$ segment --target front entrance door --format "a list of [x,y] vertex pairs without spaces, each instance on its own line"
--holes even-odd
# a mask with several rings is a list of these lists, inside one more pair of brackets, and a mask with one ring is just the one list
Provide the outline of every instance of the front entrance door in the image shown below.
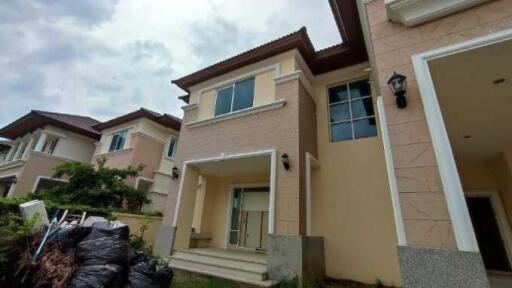
[[484,263],[487,270],[502,271],[511,271],[511,267],[503,239],[495,214],[490,197],[466,197],[468,208],[477,240]]
[[235,188],[233,194],[233,199],[231,207],[231,212],[229,241],[229,245],[233,247],[238,247],[256,249],[266,250],[266,245],[268,233],[269,187],[252,187],[250,188]]

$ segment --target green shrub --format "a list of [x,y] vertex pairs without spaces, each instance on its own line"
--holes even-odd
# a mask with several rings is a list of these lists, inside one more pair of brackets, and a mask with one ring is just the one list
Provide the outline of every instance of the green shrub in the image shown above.
[[92,165],[78,162],[67,162],[60,165],[55,169],[55,173],[53,177],[60,178],[67,176],[68,182],[45,190],[41,190],[36,193],[30,194],[32,198],[42,199],[63,205],[82,205],[107,209],[127,207],[128,211],[135,212],[140,211],[143,205],[150,203],[146,193],[129,186],[124,182],[131,177],[136,177],[143,168],[143,165],[136,168],[130,166],[124,169],[105,167],[106,160],[103,158],[97,160],[98,164],[96,168]]

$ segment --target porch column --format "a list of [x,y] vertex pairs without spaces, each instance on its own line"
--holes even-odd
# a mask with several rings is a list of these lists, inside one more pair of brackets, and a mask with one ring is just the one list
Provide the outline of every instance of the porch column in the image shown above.
[[32,147],[35,141],[35,139],[34,135],[31,135],[31,137],[23,153],[22,158],[22,159],[26,159],[28,157],[28,153],[32,150],[31,146]]
[[5,162],[13,161],[12,160],[19,144],[17,143],[13,143],[7,155],[6,154]]
[[38,152],[42,152],[42,150],[47,139],[48,135],[48,133],[43,131],[40,136],[34,149],[34,150]]
[[195,167],[185,164],[183,170],[180,187],[178,195],[178,201],[175,216],[173,221],[173,225],[176,229],[174,241],[173,250],[189,249],[190,245],[191,232],[198,186],[199,176],[199,170]]
[[26,145],[26,143],[24,142],[20,142],[14,155],[14,160],[20,159],[22,155],[24,149]]

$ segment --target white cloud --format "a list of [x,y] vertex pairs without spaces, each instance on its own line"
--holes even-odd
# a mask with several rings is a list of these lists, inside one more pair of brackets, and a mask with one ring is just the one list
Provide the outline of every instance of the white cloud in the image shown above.
[[158,0],[141,2],[137,0],[109,1],[63,1],[36,0],[26,1],[21,5],[16,1],[0,7],[0,79],[0,127],[33,109],[37,109],[89,115],[103,120],[143,107],[180,116],[182,103],[176,97],[184,93],[171,84],[172,80],[271,40],[297,30],[302,26],[306,26],[316,48],[322,48],[338,43],[340,38],[327,1],[295,0],[268,0],[250,1],[214,0],[210,1],[198,0]]

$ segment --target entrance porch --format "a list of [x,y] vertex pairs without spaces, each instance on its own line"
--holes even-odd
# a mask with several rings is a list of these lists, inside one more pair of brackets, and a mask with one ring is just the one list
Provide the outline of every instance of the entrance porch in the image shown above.
[[275,283],[268,279],[267,262],[267,246],[269,234],[273,232],[273,207],[272,154],[262,154],[218,160],[208,160],[185,164],[181,178],[180,191],[173,224],[176,227],[172,252],[170,258],[170,266],[177,269],[219,277],[258,286],[269,287]]
[[[453,228],[452,244],[457,248],[453,255],[473,255],[472,266],[458,266],[461,271],[473,271],[471,283],[466,287],[483,287],[489,277],[491,287],[512,287],[512,237],[510,224],[512,219],[512,133],[512,114],[508,111],[512,105],[512,74],[510,70],[512,45],[512,29],[440,49],[427,52],[413,57],[419,87],[436,158],[447,206],[439,205],[427,212],[440,219],[449,219]],[[435,207],[430,203],[417,201],[414,205],[421,211],[427,211],[426,206]],[[433,190],[426,199],[434,199],[440,194]]]

